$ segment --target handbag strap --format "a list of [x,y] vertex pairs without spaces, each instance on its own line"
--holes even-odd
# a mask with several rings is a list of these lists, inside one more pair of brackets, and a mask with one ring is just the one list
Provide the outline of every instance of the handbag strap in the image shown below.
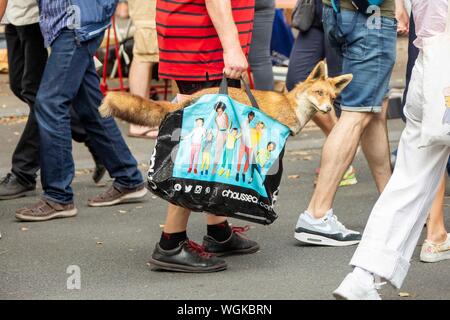
[[[258,104],[255,98],[252,93],[250,88],[246,81],[242,78],[241,79],[241,80],[243,84],[247,95],[250,101],[252,106],[255,108],[260,109]],[[222,80],[220,85],[219,94],[223,94],[228,95],[228,79],[224,76]]]

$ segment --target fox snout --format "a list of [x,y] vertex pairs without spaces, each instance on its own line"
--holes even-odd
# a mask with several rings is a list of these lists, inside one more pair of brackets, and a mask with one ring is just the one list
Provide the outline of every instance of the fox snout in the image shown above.
[[318,110],[321,112],[326,113],[330,112],[332,109],[332,105],[327,103],[328,104],[323,104],[319,106],[318,105]]

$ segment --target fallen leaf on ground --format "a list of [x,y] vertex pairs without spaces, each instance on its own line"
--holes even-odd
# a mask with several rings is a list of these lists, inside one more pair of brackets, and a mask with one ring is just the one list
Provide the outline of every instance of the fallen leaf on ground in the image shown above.
[[101,241],[97,241],[96,244],[99,245],[103,245],[103,242]]
[[412,295],[409,293],[405,292],[401,292],[397,295],[399,295],[399,297],[409,297]]
[[299,179],[300,177],[300,175],[290,175],[289,174],[288,179]]
[[27,231],[30,229],[27,227],[21,227],[20,230],[23,231]]

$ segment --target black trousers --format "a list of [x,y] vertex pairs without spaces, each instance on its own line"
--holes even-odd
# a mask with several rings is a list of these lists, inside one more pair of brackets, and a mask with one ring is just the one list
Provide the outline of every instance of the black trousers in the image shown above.
[[[29,117],[23,132],[17,145],[12,157],[12,173],[17,176],[20,183],[28,187],[33,187],[36,183],[36,174],[40,167],[39,160],[39,148],[40,142],[38,127],[33,108],[40,83],[48,57],[48,53],[44,46],[44,41],[40,29],[39,24],[34,24],[23,26],[15,26],[9,23],[5,29],[8,53],[10,87],[15,96],[29,105],[30,109]],[[84,142],[92,154],[95,161],[97,158],[94,151],[90,145],[88,137],[76,114],[72,111],[72,136],[75,141],[80,142]]]
[[[198,81],[192,81],[176,80],[177,85],[180,93],[181,94],[191,95],[203,89],[211,88],[215,87],[219,87],[221,83],[221,80]],[[240,80],[233,79],[229,79],[228,81],[228,85],[229,87],[240,88],[241,86]]]

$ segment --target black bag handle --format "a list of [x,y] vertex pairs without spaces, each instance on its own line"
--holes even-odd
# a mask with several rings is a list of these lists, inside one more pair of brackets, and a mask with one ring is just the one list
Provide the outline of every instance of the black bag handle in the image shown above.
[[[247,95],[250,101],[252,106],[255,108],[260,109],[258,104],[255,98],[252,93],[250,88],[246,81],[241,77],[240,81],[241,80],[243,84]],[[219,94],[223,94],[228,95],[228,79],[224,76],[222,80],[220,85]]]

